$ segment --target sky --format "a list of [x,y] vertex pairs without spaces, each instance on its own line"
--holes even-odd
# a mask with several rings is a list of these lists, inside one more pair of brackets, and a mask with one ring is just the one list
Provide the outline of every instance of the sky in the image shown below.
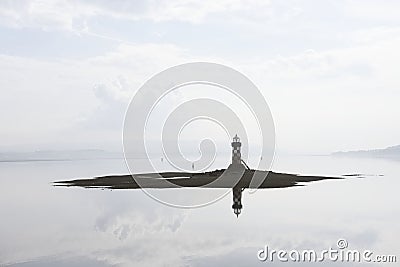
[[366,0],[304,1],[299,0],[277,1],[254,0],[248,1],[184,1],[180,0],[158,1],[138,1],[118,0],[114,1],[62,0],[1,0],[0,5],[0,141],[0,151],[56,150],[97,148],[116,151],[122,148],[122,128],[125,111],[136,90],[147,80],[164,69],[183,63],[201,61],[220,63],[235,68],[253,81],[264,95],[274,118],[277,150],[291,153],[310,154],[329,153],[334,151],[379,148],[400,144],[399,108],[400,90],[400,79],[397,65],[400,60],[400,2],[395,0],[379,1]]

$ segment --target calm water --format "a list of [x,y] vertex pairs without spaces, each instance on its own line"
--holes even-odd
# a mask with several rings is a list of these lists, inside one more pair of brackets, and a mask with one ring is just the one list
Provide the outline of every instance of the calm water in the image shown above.
[[[399,236],[400,200],[399,188],[400,182],[400,161],[376,159],[359,159],[310,156],[277,157],[272,170],[295,173],[322,175],[338,175],[354,173],[370,174],[366,179],[351,178],[341,181],[316,182],[304,187],[286,189],[260,190],[253,194],[243,193],[243,211],[238,220],[231,211],[231,194],[211,206],[195,209],[178,209],[165,206],[153,200],[139,190],[117,191],[75,188],[56,188],[51,186],[52,181],[110,174],[125,174],[127,170],[123,160],[97,160],[38,162],[0,163],[0,265],[25,266],[206,266],[214,265],[249,266],[304,266],[300,264],[261,262],[257,259],[257,252],[266,245],[275,249],[310,249],[321,250],[334,247],[338,238],[345,238],[352,249],[368,249],[377,254],[387,254],[400,256]],[[177,190],[169,190],[164,194],[178,194]],[[386,265],[395,267],[398,262]],[[380,263],[372,266],[386,266]]]

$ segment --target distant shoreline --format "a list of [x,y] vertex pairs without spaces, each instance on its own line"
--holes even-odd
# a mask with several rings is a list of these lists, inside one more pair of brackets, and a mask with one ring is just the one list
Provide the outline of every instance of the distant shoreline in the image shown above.
[[381,158],[385,158],[400,159],[400,145],[396,145],[398,146],[393,146],[382,149],[365,150],[351,151],[340,151],[332,153],[331,152],[331,156],[352,157],[360,157]]

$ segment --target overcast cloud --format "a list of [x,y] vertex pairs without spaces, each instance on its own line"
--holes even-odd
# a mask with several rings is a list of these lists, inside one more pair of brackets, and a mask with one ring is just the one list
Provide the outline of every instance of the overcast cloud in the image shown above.
[[398,1],[204,1],[65,1],[0,1],[0,97],[1,113],[0,150],[14,150],[88,148],[120,149],[123,116],[128,103],[137,88],[153,75],[173,65],[194,61],[210,61],[225,64],[237,69],[252,79],[266,97],[275,119],[278,150],[300,153],[327,153],[331,151],[383,147],[397,144],[400,133],[398,105],[400,80],[397,71],[400,58],[400,19],[398,15],[400,5]]

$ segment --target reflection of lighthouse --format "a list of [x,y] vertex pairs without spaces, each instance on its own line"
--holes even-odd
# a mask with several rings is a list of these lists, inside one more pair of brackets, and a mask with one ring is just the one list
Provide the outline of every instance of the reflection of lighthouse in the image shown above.
[[232,190],[233,194],[233,203],[232,208],[237,217],[238,217],[241,212],[242,206],[241,200],[242,196],[242,192],[244,189],[240,187],[235,186]]
[[[236,134],[231,144],[232,146],[232,163],[231,168],[240,167],[238,168],[243,167],[242,163],[241,162],[241,144],[240,139]],[[241,201],[243,188],[239,186],[235,186],[232,190],[233,194],[233,203],[232,208],[237,217],[238,217],[241,212],[242,206]]]

